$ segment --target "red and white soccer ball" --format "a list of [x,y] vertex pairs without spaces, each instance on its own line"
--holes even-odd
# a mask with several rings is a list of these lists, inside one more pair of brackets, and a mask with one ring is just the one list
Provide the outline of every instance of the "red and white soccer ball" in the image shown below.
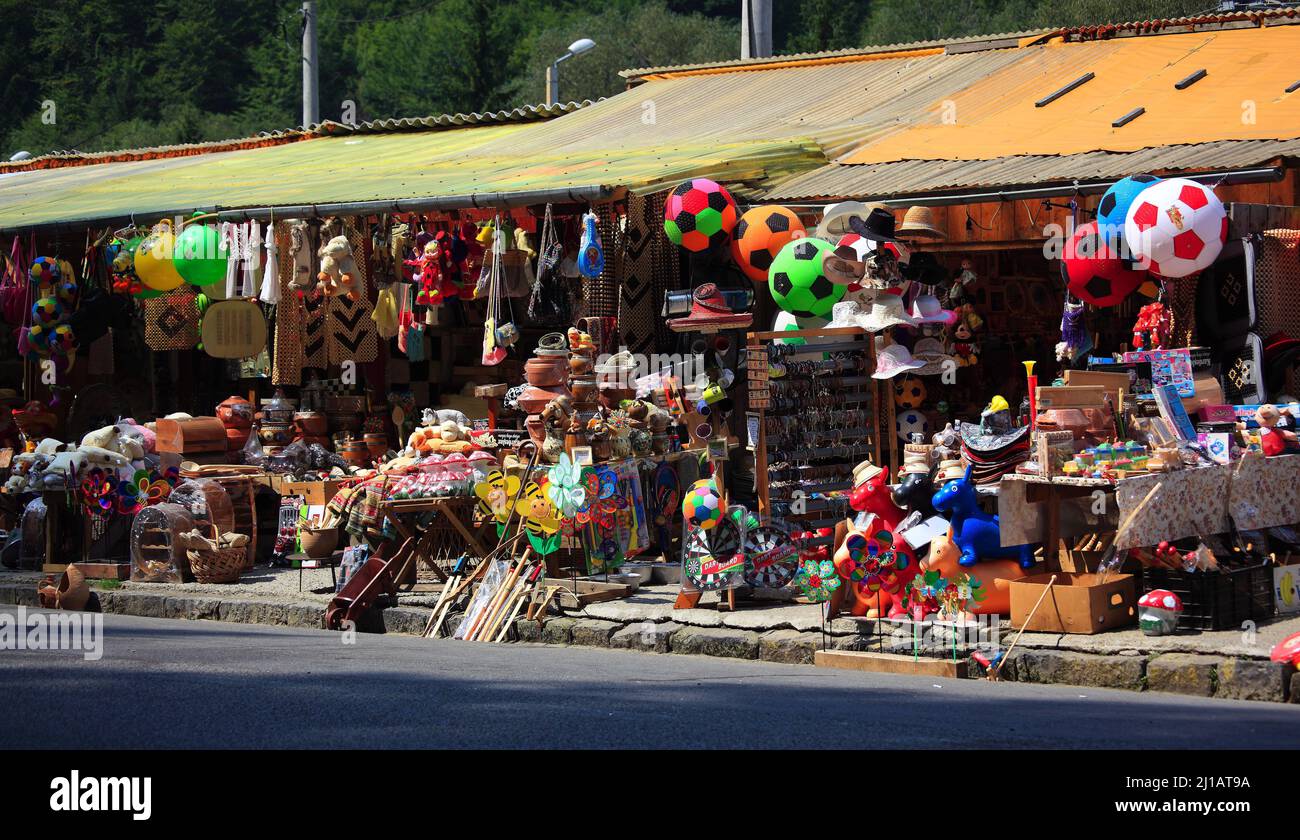
[[1177,178],[1160,181],[1141,191],[1131,204],[1126,217],[1124,231],[1125,240],[1140,268],[1147,260],[1151,272],[1167,278],[1185,277],[1205,269],[1217,259],[1227,238],[1228,220],[1222,203],[1210,188],[1192,180]]

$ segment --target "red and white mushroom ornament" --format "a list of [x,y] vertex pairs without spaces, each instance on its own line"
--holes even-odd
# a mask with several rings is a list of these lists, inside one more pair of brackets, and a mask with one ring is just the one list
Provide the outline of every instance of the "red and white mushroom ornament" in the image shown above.
[[1176,631],[1179,616],[1183,611],[1183,605],[1178,595],[1168,590],[1156,589],[1143,595],[1138,601],[1140,627],[1146,635],[1154,636],[1171,635]]

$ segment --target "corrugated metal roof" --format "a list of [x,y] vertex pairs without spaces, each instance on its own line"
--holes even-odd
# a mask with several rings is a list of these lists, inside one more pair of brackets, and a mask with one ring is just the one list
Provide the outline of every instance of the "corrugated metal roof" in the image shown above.
[[724,68],[737,70],[752,69],[763,69],[765,65],[777,65],[787,63],[896,53],[964,45],[993,44],[1047,35],[1057,31],[1049,29],[1038,29],[1009,33],[1004,33],[869,46],[817,52],[787,54],[762,58],[734,59],[711,62],[630,69],[621,71],[619,75],[633,82],[647,76],[669,73],[677,73]]
[[[1194,144],[1224,140],[1300,138],[1300,96],[1284,93],[1300,72],[1293,58],[1300,53],[1300,25],[1204,30],[1158,37],[1126,37],[1096,42],[1047,44],[1008,52],[1018,60],[918,112],[913,123],[884,137],[871,138],[841,162],[859,164],[881,163],[914,158],[991,159],[1018,155],[1083,153],[1096,150],[1131,151],[1172,143]],[[1049,97],[1077,80],[1082,84],[1047,103]],[[1132,121],[1119,121],[1119,117],[1141,109]]]
[[545,147],[607,150],[711,141],[724,142],[804,138],[817,142],[831,159],[863,143],[916,122],[937,101],[942,101],[971,84],[1016,62],[1020,50],[995,50],[956,55],[942,54],[857,62],[829,62],[758,73],[740,72],[666,78],[646,83],[559,119],[534,127],[529,140]]
[[0,229],[139,216],[143,219],[190,209],[235,209],[422,198],[447,199],[447,206],[464,206],[467,198],[481,197],[483,205],[497,204],[503,195],[611,186],[653,191],[688,177],[706,176],[729,182],[761,182],[800,172],[826,161],[814,143],[795,140],[702,141],[596,149],[563,147],[534,141],[533,134],[543,125],[526,123],[471,127],[450,131],[364,134],[311,139],[271,147],[177,157],[0,174]]
[[251,137],[96,152],[56,151],[20,161],[0,162],[0,173],[185,156],[265,147],[317,137],[339,136],[344,134],[444,130],[477,125],[517,124],[554,118],[592,104],[591,100],[550,105],[528,105],[506,110],[366,121],[354,125],[332,121],[325,121],[306,128],[298,127],[266,131]]
[[1092,152],[1080,154],[1016,156],[984,161],[914,160],[865,165],[830,164],[786,180],[764,193],[764,200],[782,201],[847,198],[884,200],[897,197],[973,189],[1006,189],[1034,185],[1062,184],[1064,194],[1072,181],[1116,179],[1139,172],[1207,172],[1264,165],[1279,157],[1300,157],[1300,141],[1246,140],[1166,146],[1125,153]]

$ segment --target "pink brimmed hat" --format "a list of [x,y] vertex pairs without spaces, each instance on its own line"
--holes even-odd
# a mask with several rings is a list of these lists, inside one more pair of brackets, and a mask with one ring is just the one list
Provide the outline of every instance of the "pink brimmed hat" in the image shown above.
[[670,319],[666,322],[669,328],[677,332],[702,331],[724,329],[741,329],[751,325],[753,318],[751,312],[736,313],[727,304],[720,290],[712,283],[705,283],[695,289],[690,314],[683,318]]

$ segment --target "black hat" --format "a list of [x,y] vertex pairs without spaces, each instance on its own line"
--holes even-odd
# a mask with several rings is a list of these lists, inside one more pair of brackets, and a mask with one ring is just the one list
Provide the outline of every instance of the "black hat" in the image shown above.
[[864,238],[876,242],[894,242],[898,241],[895,235],[895,219],[893,213],[885,209],[877,208],[871,210],[865,221],[855,216],[849,218],[848,223],[851,230]]

